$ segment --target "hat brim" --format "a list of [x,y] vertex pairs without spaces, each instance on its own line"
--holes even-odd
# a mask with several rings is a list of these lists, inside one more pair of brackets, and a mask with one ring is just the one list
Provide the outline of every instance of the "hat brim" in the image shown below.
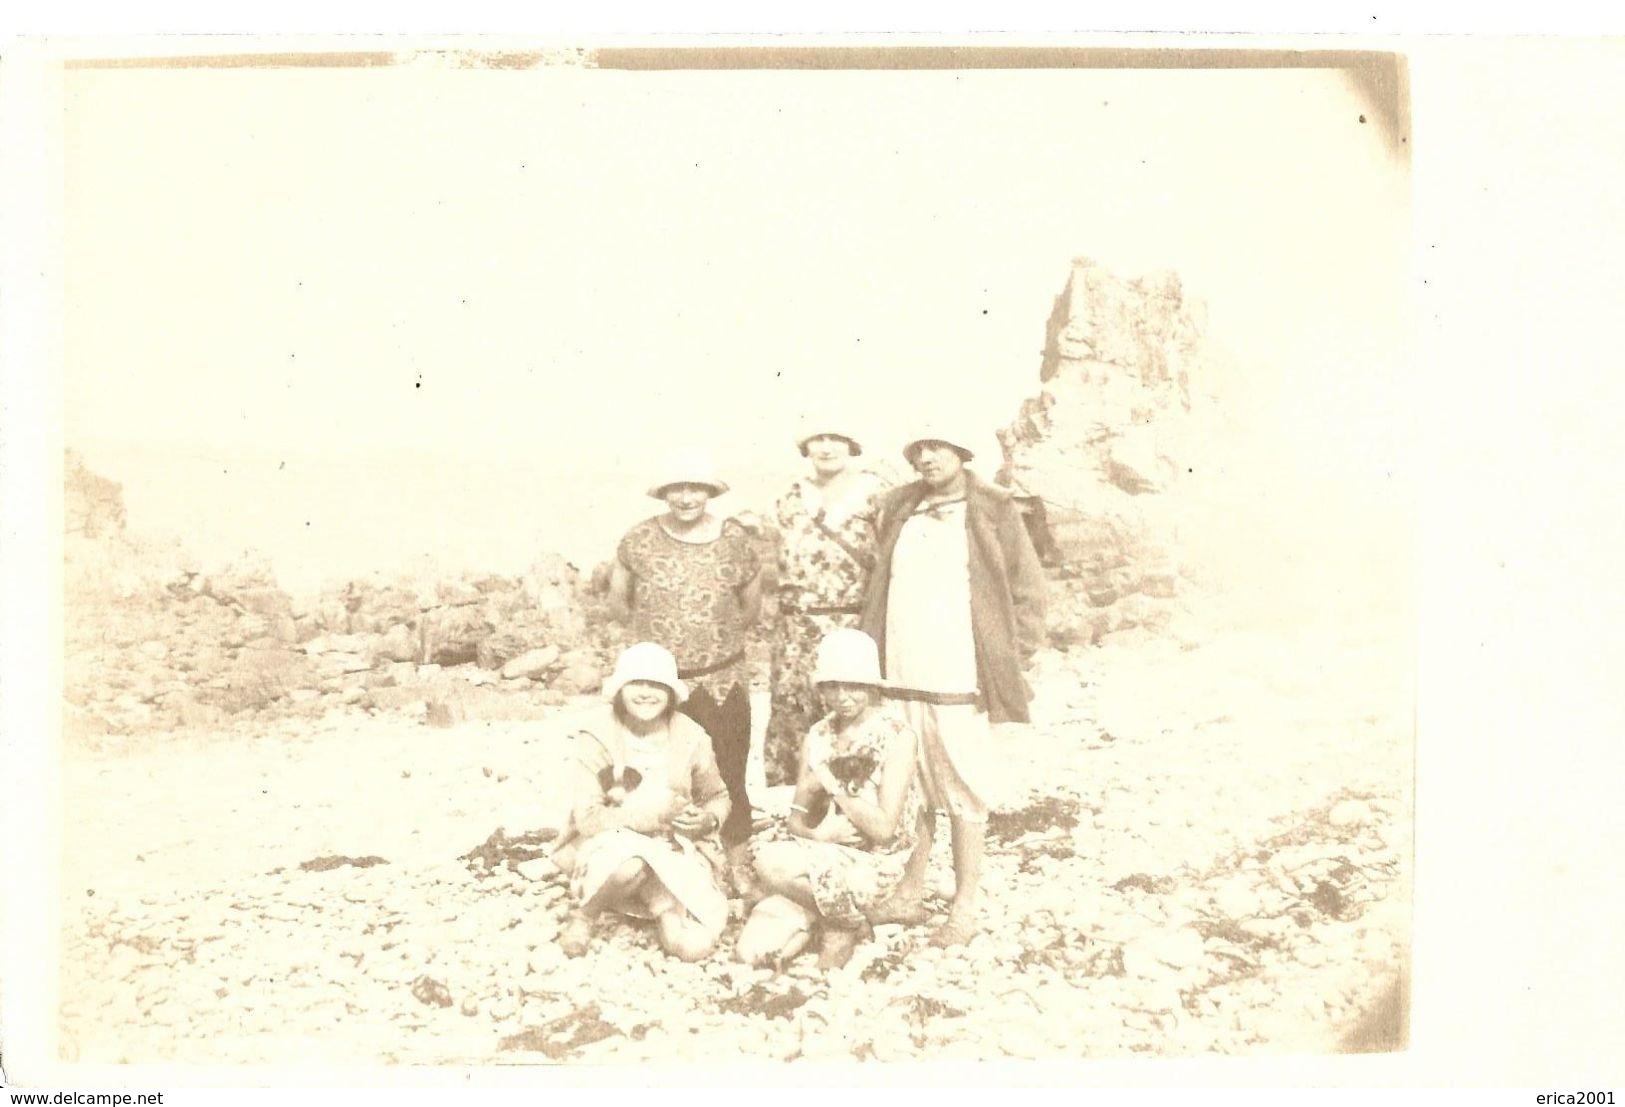
[[647,493],[651,498],[664,499],[667,490],[677,485],[684,484],[692,484],[709,489],[712,497],[724,495],[730,490],[730,486],[723,482],[716,480],[704,480],[682,479],[665,482],[650,488]]
[[850,436],[839,432],[831,431],[820,431],[801,436],[797,441],[798,450],[804,457],[809,455],[808,443],[816,438],[825,437],[841,439],[849,445],[851,456],[861,456],[863,452],[861,443]]
[[673,683],[666,680],[643,675],[632,674],[628,675],[612,673],[603,686],[603,692],[606,700],[613,704],[627,684],[639,681],[659,684],[667,688],[674,696],[673,708],[683,704],[689,697],[689,688],[680,678]]
[[852,679],[851,674],[821,674],[815,672],[812,677],[812,682],[815,688],[823,684],[838,683],[861,685],[873,687],[879,690],[884,690],[895,686],[884,678],[872,678]]
[[906,460],[913,462],[912,454],[917,447],[927,443],[937,442],[946,445],[952,449],[966,462],[974,460],[975,455],[973,451],[948,439],[929,437],[912,440],[906,444],[901,452]]

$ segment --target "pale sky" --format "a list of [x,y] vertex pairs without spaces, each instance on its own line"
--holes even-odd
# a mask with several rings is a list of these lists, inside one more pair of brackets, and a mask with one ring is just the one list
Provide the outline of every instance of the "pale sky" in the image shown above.
[[176,531],[205,559],[260,547],[292,587],[393,565],[418,554],[512,572],[549,547],[590,565],[624,527],[655,508],[643,495],[665,453],[688,441],[710,442],[737,489],[730,509],[768,500],[799,467],[790,440],[798,411],[828,409],[853,422],[875,451],[893,454],[914,420],[950,421],[986,438],[1035,390],[1045,320],[1075,255],[1091,256],[1125,277],[1169,268],[1210,305],[1213,336],[1237,361],[1223,400],[1299,476],[1365,480],[1400,456],[1405,371],[1396,346],[1406,294],[1407,176],[1345,76],[1333,71],[616,72],[399,69],[78,71],[66,75],[66,439],[125,485],[133,523]]

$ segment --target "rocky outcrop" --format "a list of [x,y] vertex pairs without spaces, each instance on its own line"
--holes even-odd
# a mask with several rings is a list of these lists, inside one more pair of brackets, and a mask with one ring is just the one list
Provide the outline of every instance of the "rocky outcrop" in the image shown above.
[[125,530],[126,518],[121,485],[85,468],[82,458],[72,449],[66,453],[64,514],[66,534],[95,538],[110,534],[120,534]]
[[289,713],[316,714],[335,707],[408,712],[423,718],[521,717],[599,686],[611,637],[593,620],[595,606],[575,569],[556,555],[543,555],[520,577],[474,574],[430,580],[373,578],[340,583],[312,599],[298,599],[279,587],[270,564],[251,554],[207,574],[177,546],[144,542],[127,535],[120,486],[89,471],[70,453],[67,466],[65,717],[69,735],[97,736],[217,725],[234,717]]
[[1178,610],[1182,570],[1176,548],[1173,498],[1182,477],[1196,465],[1191,442],[1201,402],[1203,307],[1185,296],[1177,275],[1163,273],[1125,281],[1087,259],[1077,259],[1049,318],[1038,394],[1023,403],[1016,419],[998,433],[1006,457],[998,479],[1023,498],[1039,544],[1059,584],[1051,596],[1051,632],[1057,643],[1098,642],[1109,633],[1165,630]]

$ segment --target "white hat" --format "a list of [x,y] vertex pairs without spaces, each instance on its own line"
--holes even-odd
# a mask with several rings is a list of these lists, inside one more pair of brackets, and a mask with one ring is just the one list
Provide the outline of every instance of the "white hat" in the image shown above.
[[712,496],[719,496],[729,491],[729,485],[716,476],[716,469],[709,455],[699,450],[690,449],[674,454],[669,458],[662,471],[665,475],[660,482],[649,489],[648,493],[652,498],[663,499],[665,490],[675,484],[693,484],[710,488]]
[[613,672],[602,688],[606,697],[613,702],[626,684],[636,681],[646,681],[666,686],[673,694],[676,704],[682,704],[687,699],[689,692],[685,683],[679,679],[675,658],[667,649],[654,642],[639,642],[626,648],[618,657]]
[[958,453],[963,461],[968,462],[974,458],[974,452],[963,444],[968,438],[949,434],[945,429],[927,425],[922,431],[906,442],[903,448],[903,457],[911,462],[914,449],[923,443],[938,442],[948,445]]
[[848,628],[840,628],[827,633],[819,643],[813,681],[816,685],[828,682],[883,686],[877,645],[872,637],[862,631]]
[[796,444],[803,457],[808,455],[808,443],[815,437],[832,437],[841,439],[847,442],[852,456],[862,455],[862,444],[846,430],[838,429],[845,425],[845,421],[833,419],[813,419],[803,418],[799,424],[796,436]]

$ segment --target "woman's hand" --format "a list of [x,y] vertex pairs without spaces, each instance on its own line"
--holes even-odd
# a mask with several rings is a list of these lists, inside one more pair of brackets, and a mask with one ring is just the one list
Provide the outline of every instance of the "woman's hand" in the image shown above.
[[815,835],[819,840],[861,849],[868,841],[848,817],[836,810],[832,810],[815,829]]
[[651,782],[646,782],[629,792],[619,809],[624,826],[644,834],[661,835],[669,830],[677,813],[684,809],[687,801],[669,790]]
[[718,827],[718,821],[715,815],[693,804],[689,803],[675,814],[670,821],[670,827],[673,832],[692,838],[701,838],[713,833]]

